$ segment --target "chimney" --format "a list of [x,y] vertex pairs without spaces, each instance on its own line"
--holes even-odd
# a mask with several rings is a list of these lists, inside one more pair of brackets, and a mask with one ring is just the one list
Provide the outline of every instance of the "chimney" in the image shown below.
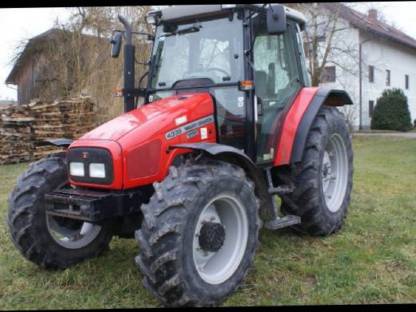
[[368,10],[368,18],[373,21],[377,21],[377,17],[378,13],[376,9],[372,9]]

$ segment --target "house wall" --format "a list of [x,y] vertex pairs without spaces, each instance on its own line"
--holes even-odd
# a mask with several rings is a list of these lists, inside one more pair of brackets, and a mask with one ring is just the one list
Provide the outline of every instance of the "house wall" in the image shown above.
[[[365,33],[361,32],[360,39],[363,43],[362,45],[363,65],[363,75],[362,118],[363,128],[369,128],[371,123],[371,119],[369,115],[369,101],[373,100],[375,105],[377,100],[385,89],[392,88],[398,88],[402,89],[407,97],[412,120],[416,119],[416,49],[411,49],[395,43],[386,40],[379,37],[375,38]],[[368,76],[368,65],[374,65],[374,82],[370,84]],[[391,73],[391,81],[390,86],[386,86],[386,69],[389,69]],[[405,74],[409,75],[409,90],[405,89]]]
[[[361,104],[361,125],[364,129],[370,128],[371,120],[369,113],[369,100],[373,101],[375,106],[378,99],[386,88],[401,88],[407,96],[412,121],[416,119],[416,50],[401,44],[390,41],[380,36],[371,35],[366,31],[357,28],[344,19],[338,18],[330,52],[325,66],[335,66],[336,76],[336,82],[321,82],[320,86],[346,90],[352,99],[354,104],[341,109],[351,127],[356,130],[360,127],[360,102]],[[317,32],[318,38],[323,37],[325,41],[320,43],[321,49],[318,53],[321,62],[328,43],[329,31],[324,29],[328,23],[328,17],[334,14],[324,8],[317,16],[317,22],[318,28]],[[360,56],[359,49],[362,42],[362,71],[361,75],[362,85],[362,96],[360,101]],[[368,70],[369,65],[374,65],[374,83],[369,83]],[[386,69],[390,70],[390,86],[386,86]],[[409,90],[405,89],[405,74],[409,75]],[[315,21],[307,10],[304,13],[308,21]],[[308,29],[312,29],[311,34],[314,35],[313,24],[311,22]]]
[[[342,89],[346,90],[353,100],[354,104],[342,109],[353,128],[357,130],[359,127],[360,96],[359,92],[360,88],[359,61],[359,43],[362,42],[362,104],[361,121],[363,129],[369,129],[371,124],[371,119],[369,109],[369,101],[374,101],[374,106],[384,90],[390,88],[398,88],[402,89],[407,97],[412,120],[416,119],[416,50],[408,48],[402,45],[386,40],[379,36],[375,37],[363,31],[351,26],[347,21],[340,19],[337,28],[347,28],[335,34],[333,41],[333,46],[338,50],[350,50],[349,56],[346,54],[338,54],[334,53],[329,59],[327,66],[336,66],[336,82],[321,83],[320,85],[328,87]],[[374,83],[369,82],[369,65],[374,66]],[[386,69],[390,70],[390,86],[386,86]],[[409,89],[405,90],[405,74],[409,75]],[[335,63],[331,62],[331,59],[335,61]]]
[[320,83],[320,86],[323,86],[335,89],[343,89],[349,94],[354,104],[339,108],[344,114],[351,127],[355,130],[359,128],[359,45],[359,31],[355,28],[351,27],[349,23],[343,19],[339,19],[335,28],[341,30],[334,33],[332,44],[333,48],[328,58],[327,66],[335,66],[336,70],[336,82],[330,82]]

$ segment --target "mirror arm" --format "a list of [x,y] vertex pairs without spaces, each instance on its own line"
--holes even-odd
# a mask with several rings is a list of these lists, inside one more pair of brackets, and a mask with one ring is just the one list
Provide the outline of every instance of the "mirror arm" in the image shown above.
[[146,72],[145,72],[139,80],[138,86],[140,90],[141,88],[140,87],[143,80],[147,75],[148,77],[149,71],[148,71]]
[[132,27],[131,25],[123,16],[119,15],[118,14],[118,18],[121,23],[122,23],[125,28],[126,44],[132,45]]
[[144,96],[144,94],[146,90],[145,88],[135,88],[131,89],[123,88],[122,91],[123,95],[128,93],[129,94],[135,97],[142,96]]
[[154,35],[150,33],[142,32],[134,32],[133,30],[132,34],[141,35],[152,37],[154,37]]

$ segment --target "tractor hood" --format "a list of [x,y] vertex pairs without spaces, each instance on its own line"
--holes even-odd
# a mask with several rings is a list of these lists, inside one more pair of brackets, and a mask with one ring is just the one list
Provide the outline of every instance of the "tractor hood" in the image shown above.
[[107,122],[82,136],[79,140],[105,140],[118,141],[129,133],[139,128],[143,128],[140,132],[140,136],[137,140],[143,141],[161,131],[167,131],[202,117],[209,115],[213,113],[213,105],[211,97],[208,93],[198,93],[194,94],[183,94],[168,97],[140,107],[130,112],[126,113]]
[[75,180],[70,176],[70,181],[73,185],[117,190],[134,188],[140,186],[163,180],[171,163],[178,154],[187,152],[182,149],[169,150],[171,146],[183,143],[195,143],[199,142],[216,143],[216,136],[213,99],[208,92],[175,95],[141,106],[106,123],[87,133],[79,139],[74,141],[69,147],[68,151],[74,155],[73,161],[84,162],[94,162],[97,151],[104,149],[110,154],[113,179],[107,184],[101,183],[87,177]]

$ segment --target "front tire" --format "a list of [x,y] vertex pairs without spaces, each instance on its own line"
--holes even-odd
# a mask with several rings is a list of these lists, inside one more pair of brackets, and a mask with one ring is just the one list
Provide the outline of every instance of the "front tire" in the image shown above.
[[142,206],[144,219],[141,229],[136,232],[136,238],[140,246],[140,253],[136,258],[136,262],[144,277],[143,285],[166,306],[210,306],[217,305],[233,292],[242,281],[252,263],[258,241],[259,221],[258,212],[259,205],[254,193],[254,184],[246,177],[242,168],[220,161],[204,159],[198,163],[191,161],[179,167],[171,167],[169,176],[161,183],[155,183],[155,193],[148,204]]
[[52,156],[38,161],[30,165],[29,169],[18,178],[16,186],[9,198],[8,225],[12,240],[15,245],[23,255],[27,259],[44,268],[51,269],[63,269],[89,258],[95,257],[102,253],[108,246],[112,236],[111,225],[107,223],[100,225],[94,225],[90,223],[64,218],[49,216],[45,213],[44,195],[67,183],[67,176],[66,161],[64,157]]
[[336,108],[322,107],[315,118],[308,136],[302,160],[297,169],[297,173],[292,178],[295,188],[294,193],[282,196],[283,201],[282,210],[288,214],[294,214],[301,217],[302,223],[295,228],[313,235],[322,236],[334,233],[341,229],[349,206],[352,187],[353,165],[353,155],[351,141],[347,125],[343,116]]

